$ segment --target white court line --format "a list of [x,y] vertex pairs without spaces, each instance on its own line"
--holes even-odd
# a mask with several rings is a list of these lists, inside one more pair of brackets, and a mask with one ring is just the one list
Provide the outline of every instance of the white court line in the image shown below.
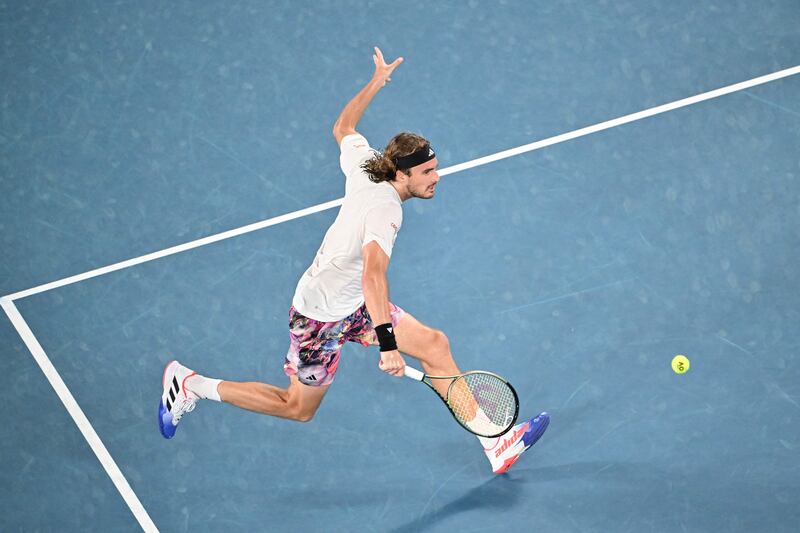
[[[181,252],[322,211],[341,205],[342,198],[200,239],[49,283],[9,295],[0,299],[3,308],[84,436],[145,532],[158,531],[154,524],[66,386],[39,343],[13,303],[15,300],[50,290]],[[784,70],[614,119],[546,139],[446,168],[439,171],[442,176],[458,172],[604,130],[773,81],[800,73],[800,65]]]
[[158,530],[92,426],[35,337],[15,305],[10,299],[2,298],[0,303],[19,334],[81,432],[144,531],[149,532],[157,532]]
[[620,117],[515,148],[503,151],[444,169],[440,174],[443,175],[457,172],[556,144],[646,118],[722,96],[800,73],[800,65],[707,92]]
[[338,206],[342,204],[343,198],[335,200],[244,226],[175,246],[132,259],[127,260],[49,283],[9,295],[5,297],[12,301],[85,280],[171,255],[261,229],[294,219],[299,218]]
[[[442,169],[439,174],[444,176],[577,138],[708,100],[800,73],[800,65],[770,74],[634,113],[569,132]],[[342,204],[343,198],[334,200],[210,236],[100,268],[5,296],[12,301],[150,261],[254,231],[336,207]]]

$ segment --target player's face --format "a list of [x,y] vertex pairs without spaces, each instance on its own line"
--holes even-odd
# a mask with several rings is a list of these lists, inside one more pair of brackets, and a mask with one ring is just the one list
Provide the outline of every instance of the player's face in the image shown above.
[[438,166],[438,162],[437,158],[433,158],[432,160],[412,168],[407,183],[407,190],[410,197],[429,199],[433,197],[435,193],[435,188],[440,179],[439,175],[437,171]]

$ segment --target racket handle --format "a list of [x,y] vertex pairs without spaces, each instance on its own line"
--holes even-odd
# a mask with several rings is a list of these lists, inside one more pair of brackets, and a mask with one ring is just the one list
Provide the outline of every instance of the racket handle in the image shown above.
[[411,379],[418,381],[422,381],[425,375],[424,373],[408,365],[406,365],[404,370],[405,376]]

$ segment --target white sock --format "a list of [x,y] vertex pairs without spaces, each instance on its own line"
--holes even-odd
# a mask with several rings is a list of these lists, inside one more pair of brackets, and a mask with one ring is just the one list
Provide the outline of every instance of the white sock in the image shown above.
[[209,378],[196,374],[188,379],[186,383],[187,388],[203,399],[208,399],[216,401],[221,401],[218,391],[218,386],[222,380]]
[[[476,436],[481,443],[485,451],[493,449],[499,441],[500,437],[493,437],[489,438],[480,436]],[[490,420],[480,407],[479,409],[478,407],[475,418],[484,421],[490,422]]]
[[476,436],[481,443],[484,449],[487,453],[495,447],[499,441],[501,437],[495,437],[489,438],[480,436]]

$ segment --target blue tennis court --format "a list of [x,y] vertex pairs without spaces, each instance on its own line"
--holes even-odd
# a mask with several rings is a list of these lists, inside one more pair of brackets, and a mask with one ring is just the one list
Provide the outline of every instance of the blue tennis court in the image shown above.
[[[313,532],[642,531],[796,531],[800,516],[800,359],[800,4],[793,1],[595,2],[234,2],[229,5],[191,2],[6,2],[1,5],[3,95],[0,107],[0,228],[2,234],[0,348],[0,531],[238,531]],[[338,208],[296,213],[342,197],[345,189],[331,128],[341,108],[371,76],[374,45],[406,60],[364,115],[358,128],[376,148],[403,129],[431,138],[445,172],[433,201],[407,201],[389,272],[392,300],[424,322],[446,332],[461,368],[491,370],[509,378],[521,397],[521,417],[550,412],[549,431],[505,474],[495,477],[476,439],[459,427],[428,389],[378,370],[378,350],[346,345],[336,380],[313,421],[299,424],[204,401],[184,419],[174,440],[162,439],[156,419],[164,363],[174,358],[213,377],[286,385],[282,367],[288,344],[287,315],[297,281],[309,265]],[[475,160],[698,95],[704,98],[490,162]],[[159,252],[261,221],[265,226],[170,254]],[[678,376],[669,364],[677,353],[690,359],[691,370]]]

